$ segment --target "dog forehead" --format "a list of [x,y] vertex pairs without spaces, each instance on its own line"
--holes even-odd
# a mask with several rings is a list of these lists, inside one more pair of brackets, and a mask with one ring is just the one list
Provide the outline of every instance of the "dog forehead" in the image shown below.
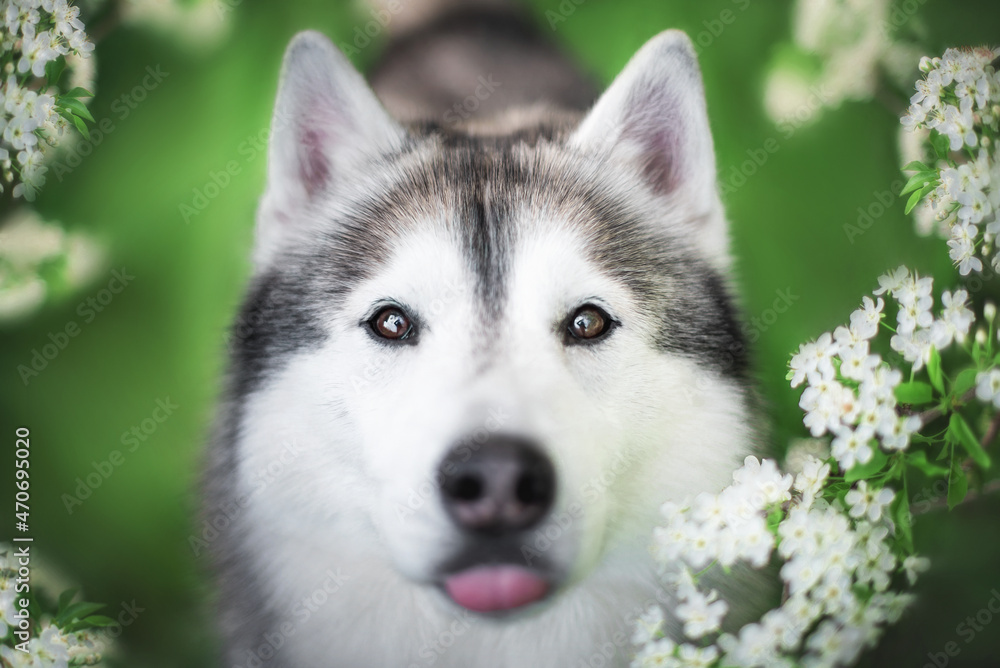
[[553,244],[553,256],[569,262],[571,255],[585,255],[605,269],[619,272],[627,264],[627,273],[635,277],[651,267],[649,259],[662,254],[642,207],[635,204],[643,198],[621,186],[621,180],[556,144],[497,146],[474,140],[457,145],[421,147],[401,157],[380,186],[356,189],[357,196],[334,217],[334,234],[339,252],[330,260],[342,264],[364,260],[365,269],[381,270],[408,250],[420,245],[412,240],[433,238],[437,249],[449,244],[459,250],[480,294],[491,302],[502,301],[508,281],[512,258],[542,239],[552,240],[563,234],[567,244]]

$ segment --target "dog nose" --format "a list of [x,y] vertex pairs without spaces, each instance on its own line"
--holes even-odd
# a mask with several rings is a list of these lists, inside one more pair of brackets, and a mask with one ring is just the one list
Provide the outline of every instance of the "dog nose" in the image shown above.
[[463,444],[452,449],[440,465],[441,492],[445,508],[452,520],[462,529],[474,532],[503,534],[527,529],[543,518],[551,507],[555,494],[555,473],[551,460],[529,441],[514,437],[494,437],[478,446]]

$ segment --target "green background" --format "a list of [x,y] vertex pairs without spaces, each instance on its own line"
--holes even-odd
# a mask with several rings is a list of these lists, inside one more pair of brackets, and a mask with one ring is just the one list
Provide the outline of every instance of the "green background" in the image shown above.
[[[23,323],[0,330],[0,441],[12,443],[15,425],[32,429],[32,525],[36,551],[69,582],[83,583],[87,599],[107,602],[115,615],[124,601],[145,608],[120,639],[123,666],[213,666],[214,648],[204,559],[196,559],[188,545],[196,502],[197,472],[224,361],[226,330],[248,276],[253,214],[263,183],[265,156],[241,153],[241,143],[259,141],[268,125],[282,51],[294,32],[313,27],[344,43],[370,19],[360,6],[327,1],[246,2],[231,6],[228,35],[215,45],[196,45],[161,31],[125,26],[110,32],[98,45],[97,94],[90,107],[96,120],[111,119],[115,129],[61,182],[52,175],[36,206],[43,216],[95,235],[109,247],[110,264],[94,283]],[[899,200],[852,244],[843,229],[899,177],[896,111],[881,101],[842,104],[786,139],[762,111],[763,87],[768,68],[790,39],[791,3],[753,1],[700,55],[722,179],[772,137],[780,147],[743,186],[725,197],[731,221],[737,280],[746,318],[762,317],[782,289],[800,298],[783,314],[759,331],[754,357],[777,443],[805,434],[795,392],[784,381],[786,360],[798,344],[840,324],[874,286],[877,275],[901,263],[943,276],[951,275],[943,240],[917,238]],[[916,526],[918,547],[935,561],[921,586],[921,604],[891,635],[872,665],[923,666],[952,639],[962,651],[949,665],[1000,655],[1000,620],[966,643],[954,627],[983,608],[1000,584],[1000,505],[994,500],[921,517]],[[674,26],[695,35],[737,3],[723,0],[698,2],[564,0],[573,10],[552,34],[607,83],[645,40]],[[909,26],[933,55],[952,45],[997,43],[1000,9],[994,0],[966,2],[927,1]],[[123,450],[122,434],[152,415],[158,398],[179,406],[72,515],[60,499],[114,450]],[[16,370],[72,320],[83,329],[26,387]],[[124,268],[136,277],[91,323],[84,323],[77,306],[106,286],[112,268]],[[179,209],[234,159],[241,172],[186,223]],[[141,82],[147,66],[168,74],[125,119],[114,102]],[[547,10],[559,11],[559,1],[535,0],[530,5],[545,30]],[[362,69],[379,53],[375,43],[353,58]],[[3,511],[0,538],[11,534],[11,512]],[[12,498],[10,473],[4,473],[2,498]],[[976,301],[998,290],[989,282]]]

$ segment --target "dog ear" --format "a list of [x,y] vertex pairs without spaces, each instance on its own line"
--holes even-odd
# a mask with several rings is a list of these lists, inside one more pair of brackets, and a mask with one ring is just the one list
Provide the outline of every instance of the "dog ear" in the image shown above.
[[638,167],[654,193],[670,197],[687,209],[687,217],[701,227],[693,231],[702,245],[712,257],[726,257],[726,225],[717,191],[715,156],[706,108],[703,84],[694,49],[688,37],[680,31],[670,30],[659,34],[647,42],[631,59],[584,119],[569,140],[570,145],[592,155],[628,162]]
[[399,148],[405,140],[406,132],[386,112],[364,79],[341,52],[322,34],[308,30],[295,36],[285,54],[272,123],[268,151],[267,186],[258,211],[255,259],[259,265],[265,265],[276,250],[305,223],[303,213],[311,201],[336,185],[350,170],[363,168],[363,161]]

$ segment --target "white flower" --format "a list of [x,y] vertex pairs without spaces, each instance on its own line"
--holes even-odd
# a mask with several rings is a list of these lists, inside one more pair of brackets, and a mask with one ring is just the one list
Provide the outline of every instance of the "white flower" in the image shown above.
[[985,403],[992,402],[996,408],[1000,408],[1000,370],[995,369],[978,373],[976,380],[976,395],[979,400]]
[[863,339],[868,339],[874,337],[877,333],[883,307],[885,302],[880,297],[875,303],[869,296],[863,297],[862,308],[853,312],[850,317],[851,328]]
[[881,363],[881,358],[877,355],[869,354],[869,345],[867,341],[862,342],[842,350],[840,355],[841,359],[840,373],[845,377],[853,380],[862,381],[871,374],[874,369]]
[[633,668],[675,668],[678,664],[673,657],[676,647],[675,643],[667,637],[647,644],[637,653],[635,658],[630,665]]
[[824,333],[814,342],[801,345],[798,353],[792,358],[790,365],[793,371],[793,376],[791,380],[792,387],[798,386],[806,377],[811,384],[819,383],[821,379],[833,379],[835,375],[833,364],[834,357],[838,354],[840,346],[833,339],[831,333]]
[[749,456],[744,459],[744,466],[733,474],[734,482],[739,485],[744,485],[751,489],[751,494],[760,493],[762,500],[762,507],[791,499],[789,493],[793,480],[792,475],[782,475],[774,460],[765,459],[759,462],[756,457]]
[[17,612],[15,605],[16,593],[12,582],[8,582],[5,578],[0,584],[0,637],[6,636],[8,628],[14,626],[15,622],[15,615]]
[[45,74],[45,67],[47,63],[56,59],[61,55],[57,49],[50,31],[44,31],[30,38],[25,36],[22,43],[22,56],[17,66],[18,72],[25,73],[30,69],[34,76],[42,78]]
[[977,146],[977,136],[974,130],[974,123],[971,110],[964,111],[952,105],[947,105],[944,110],[943,122],[937,127],[938,131],[947,136],[950,141],[950,150],[957,151],[966,146],[973,147]]
[[895,496],[891,489],[885,488],[874,490],[869,489],[867,481],[863,480],[858,482],[857,487],[847,492],[845,499],[846,503],[850,505],[850,516],[856,518],[861,518],[867,516],[870,521],[877,522],[882,516],[884,509],[891,503]]
[[813,457],[808,457],[802,466],[802,470],[795,479],[794,484],[794,488],[803,494],[804,499],[808,498],[811,501],[815,496],[819,494],[830,472],[830,465],[819,460]]
[[718,643],[725,653],[723,665],[730,665],[748,668],[763,666],[771,666],[776,664],[777,655],[774,637],[760,624],[752,623],[744,626],[736,637],[726,633],[720,637]]
[[697,639],[707,634],[718,630],[725,615],[728,610],[728,604],[724,601],[718,600],[718,593],[714,590],[707,595],[697,591],[692,592],[680,603],[676,606],[675,611],[678,617],[684,624],[684,634],[691,639]]
[[850,470],[856,463],[865,464],[871,460],[873,453],[869,443],[874,436],[874,430],[866,425],[860,425],[854,429],[845,426],[839,427],[836,431],[836,436],[831,445],[831,454],[837,459],[843,470]]
[[693,645],[685,643],[680,646],[677,651],[678,663],[678,668],[708,668],[714,664],[719,656],[719,651],[716,647],[712,646],[704,648],[698,648]]
[[909,271],[905,266],[901,266],[892,272],[883,275],[878,278],[879,286],[872,294],[879,295],[887,292],[892,295],[903,286],[909,275]]
[[915,332],[912,336],[896,335],[889,340],[891,348],[901,353],[906,360],[913,363],[913,371],[919,371],[929,359],[932,346],[931,333],[926,329]]
[[55,0],[51,13],[57,29],[63,36],[69,37],[76,31],[82,31],[85,25],[80,21],[79,16],[80,11],[79,7],[71,6],[64,0]]
[[636,619],[635,625],[635,629],[632,636],[632,643],[638,645],[644,645],[653,641],[662,635],[665,623],[665,619],[663,611],[661,607],[657,605],[653,605],[644,613]]
[[[944,307],[941,320],[935,322],[935,325],[940,322],[947,333],[948,343],[952,338],[962,342],[967,335],[975,318],[974,313],[966,307],[968,294],[965,290],[957,290],[953,293],[945,290],[942,295],[942,303]],[[948,344],[940,345],[934,344],[940,349]]]
[[913,555],[906,557],[903,563],[903,567],[906,573],[907,580],[911,586],[915,585],[918,577],[919,573],[927,571],[930,567],[930,560],[924,557]]
[[885,423],[879,426],[879,434],[882,439],[882,446],[889,450],[904,450],[909,446],[910,436],[921,428],[922,424],[920,418],[915,415],[896,417],[893,412],[891,422]]
[[958,267],[961,275],[967,275],[972,271],[982,271],[982,262],[976,255],[975,239],[979,231],[970,223],[952,225],[951,230],[952,237],[947,243],[949,250],[949,256]]

